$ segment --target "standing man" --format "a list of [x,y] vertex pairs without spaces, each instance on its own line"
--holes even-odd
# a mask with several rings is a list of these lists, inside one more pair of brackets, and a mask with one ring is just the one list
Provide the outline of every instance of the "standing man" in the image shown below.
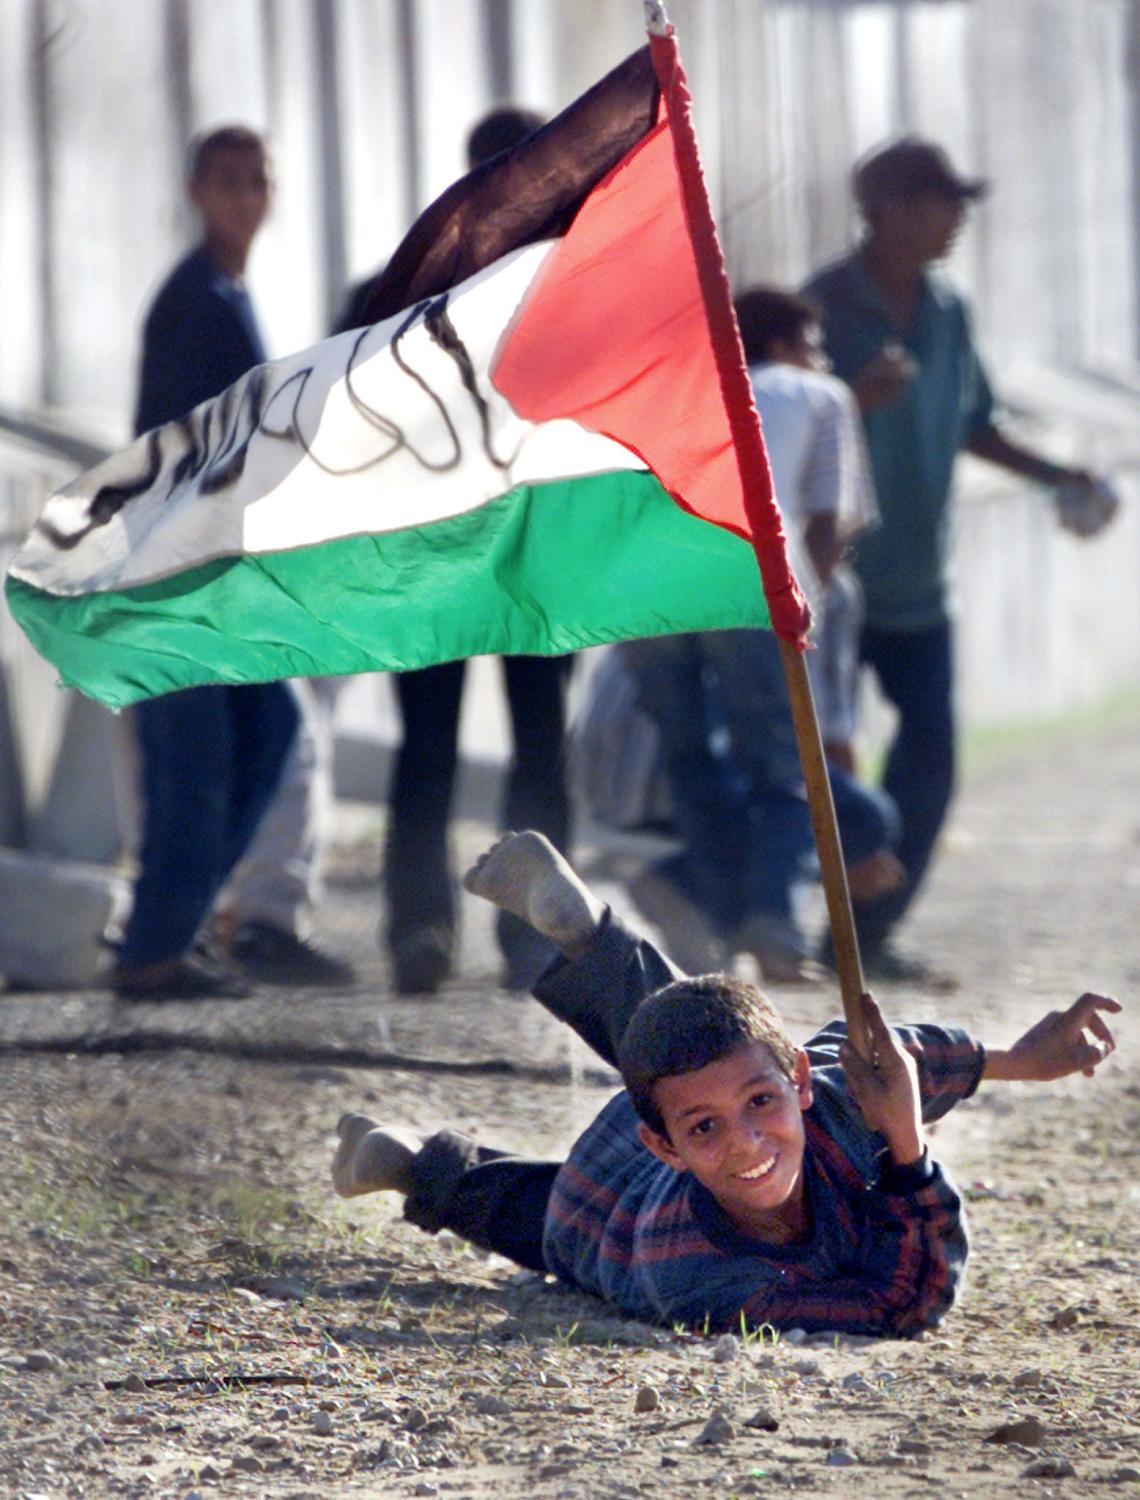
[[[142,833],[134,900],[110,982],[121,999],[150,1000],[239,997],[249,991],[237,973],[205,957],[194,941],[217,893],[246,849],[275,790],[297,729],[298,715],[289,687],[277,682],[262,685],[197,687],[144,701],[133,710],[141,764]],[[154,299],[145,323],[135,431],[140,434],[178,417],[227,388],[266,357],[244,277],[250,247],[268,212],[272,189],[268,151],[259,135],[243,126],[215,129],[196,144],[191,157],[189,196],[202,222],[203,240],[173,271]]]
[[[458,757],[458,735],[466,661],[457,660],[393,676],[404,732],[392,775],[382,876],[387,910],[386,942],[392,957],[395,990],[403,995],[436,993],[453,968],[457,914],[457,881],[452,865],[449,824]],[[565,761],[566,698],[574,657],[504,656],[501,662],[512,727],[513,756],[507,772],[501,823],[507,829],[537,828],[565,853],[570,833],[570,804]],[[510,912],[498,912],[497,940],[504,959],[503,985],[526,992],[557,953],[551,944]],[[472,169],[515,146],[546,122],[540,114],[505,104],[482,118],[466,139],[468,163]],[[353,289],[337,331],[365,323],[374,276]]]
[[904,827],[898,853],[908,877],[900,889],[860,908],[857,923],[867,973],[874,978],[929,979],[925,966],[900,956],[887,942],[921,885],[953,792],[955,772],[952,630],[948,607],[949,503],[954,461],[962,447],[1046,486],[1072,485],[1078,498],[1067,524],[1088,535],[1113,512],[1091,474],[1049,461],[1012,440],[996,425],[992,392],[974,345],[969,310],[961,295],[932,267],[949,253],[971,205],[988,191],[987,182],[958,174],[942,147],[907,136],[873,151],[855,168],[854,191],[865,226],[864,239],[850,254],[813,276],[805,289],[823,308],[826,343],[836,373],[851,385],[863,414],[882,525],[859,540],[854,561],[865,592],[866,616],[860,651],[900,716],[882,782],[897,803]]

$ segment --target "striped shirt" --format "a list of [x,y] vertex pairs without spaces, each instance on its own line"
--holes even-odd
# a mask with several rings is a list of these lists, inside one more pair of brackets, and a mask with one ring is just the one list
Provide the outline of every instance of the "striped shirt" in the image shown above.
[[[936,1324],[952,1304],[963,1280],[968,1246],[961,1199],[949,1176],[928,1155],[911,1167],[892,1165],[883,1138],[867,1129],[836,1058],[845,1027],[837,1020],[806,1044],[813,1071],[814,1101],[805,1114],[804,1182],[812,1220],[808,1240],[776,1246],[746,1237],[690,1173],[676,1171],[652,1155],[638,1140],[636,1112],[624,1090],[612,1100],[579,1139],[557,1177],[548,1205],[544,1242],[546,1264],[558,1277],[645,1320],[718,1331],[763,1326],[907,1337]],[[984,1062],[983,1046],[959,1029],[922,1025],[895,1029],[917,1063],[924,1121],[935,1121],[977,1088]]]

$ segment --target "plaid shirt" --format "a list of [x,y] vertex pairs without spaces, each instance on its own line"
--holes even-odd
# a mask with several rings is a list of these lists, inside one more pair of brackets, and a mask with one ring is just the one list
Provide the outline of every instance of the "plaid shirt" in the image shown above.
[[[890,1164],[882,1137],[867,1128],[836,1060],[845,1025],[837,1020],[806,1044],[813,1071],[814,1102],[805,1114],[804,1180],[812,1219],[807,1242],[774,1246],[750,1239],[734,1227],[712,1195],[687,1172],[679,1173],[653,1156],[638,1142],[636,1113],[625,1091],[614,1098],[579,1139],[556,1179],[547,1210],[544,1244],[546,1263],[560,1278],[645,1320],[719,1330],[764,1326],[906,1337],[937,1323],[952,1304],[963,1279],[968,1247],[961,1200],[951,1180],[929,1155],[906,1169]],[[977,1088],[984,1062],[983,1046],[960,1030],[922,1025],[895,1029],[917,1062],[924,1121],[935,1121]]]

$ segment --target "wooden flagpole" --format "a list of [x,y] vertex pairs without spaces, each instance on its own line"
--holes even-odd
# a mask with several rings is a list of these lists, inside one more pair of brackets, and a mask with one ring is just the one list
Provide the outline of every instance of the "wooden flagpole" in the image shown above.
[[862,1003],[865,987],[842,851],[814,703],[803,657],[803,636],[809,617],[787,563],[758,420],[747,375],[720,244],[704,184],[687,92],[664,5],[658,0],[643,0],[645,19],[659,79],[667,99],[671,132],[688,222],[744,490],[744,500],[773,626],[777,631],[830,920],[843,1008],[850,1040],[862,1056],[870,1058],[872,1051]]
[[804,778],[829,919],[838,978],[850,1038],[860,1055],[870,1058],[872,1050],[862,1006],[862,996],[866,988],[838,827],[819,727],[804,656],[794,644],[780,638],[779,645]]

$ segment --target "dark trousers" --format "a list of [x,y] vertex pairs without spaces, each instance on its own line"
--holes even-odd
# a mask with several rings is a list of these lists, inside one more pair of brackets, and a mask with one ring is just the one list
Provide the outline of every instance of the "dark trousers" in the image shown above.
[[[442,1131],[430,1138],[413,1161],[413,1188],[405,1201],[404,1216],[430,1233],[446,1228],[481,1247],[498,1252],[531,1269],[543,1270],[542,1242],[548,1198],[561,1162],[527,1160],[481,1146],[454,1131]],[[645,996],[681,974],[647,941],[633,936],[613,915],[607,915],[588,953],[573,963],[559,958],[541,977],[533,993],[555,1017],[567,1023],[606,1062],[616,1067],[618,1046],[634,1010]]]
[[955,725],[953,699],[953,647],[951,626],[947,623],[926,631],[906,633],[864,628],[861,645],[862,658],[873,668],[884,696],[899,712],[897,728],[887,754],[882,785],[898,807],[902,828],[896,852],[907,872],[906,882],[898,891],[855,909],[860,941],[866,955],[874,952],[909,908],[923,881],[952,797],[955,781]]
[[[405,938],[428,926],[450,935],[455,927],[456,895],[450,856],[448,826],[457,765],[459,719],[466,663],[462,660],[396,675],[395,684],[403,721],[403,736],[393,772],[383,876],[388,914],[388,942],[395,952]],[[532,828],[544,833],[559,850],[567,850],[570,830],[570,805],[564,765],[565,703],[573,657],[510,656],[501,659],[512,726],[514,753],[505,784],[501,826],[518,830]],[[509,961],[515,949],[534,945],[537,935],[518,919],[500,912],[498,923],[499,944]],[[545,952],[535,974],[553,954]]]
[[189,689],[142,702],[133,709],[141,763],[142,837],[133,906],[118,954],[123,966],[140,966],[178,957],[187,951],[219,890],[245,851],[279,783],[299,722],[295,699],[283,682],[244,686],[209,686]]

